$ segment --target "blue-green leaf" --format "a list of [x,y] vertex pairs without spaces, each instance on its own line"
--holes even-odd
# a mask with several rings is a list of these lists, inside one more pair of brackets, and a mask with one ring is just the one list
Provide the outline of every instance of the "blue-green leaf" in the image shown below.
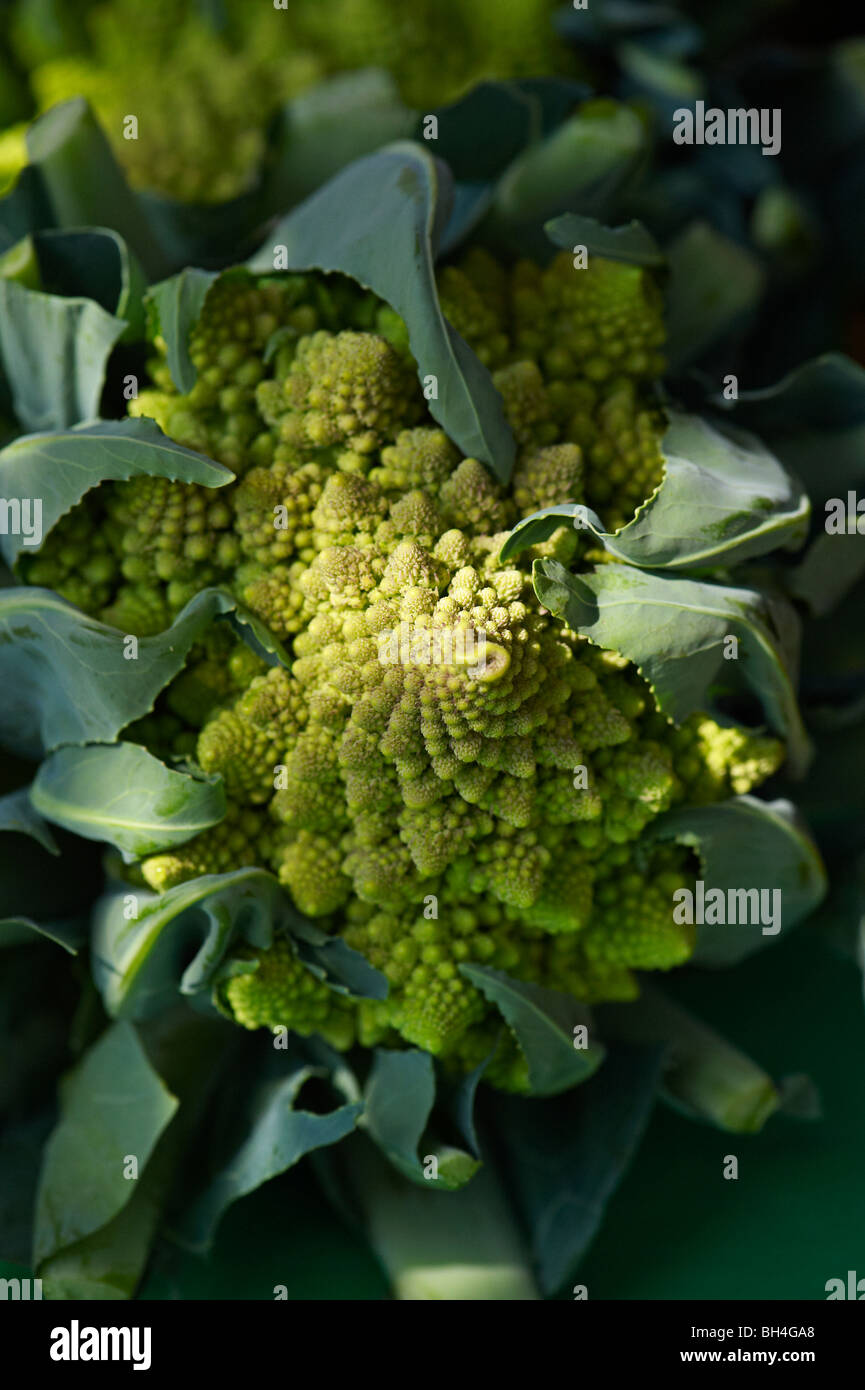
[[763,292],[764,274],[755,255],[703,222],[693,222],[666,247],[671,276],[666,288],[668,334],[666,352],[672,368],[679,371],[695,362],[729,333],[741,327],[749,313],[755,309]]
[[178,1105],[153,1069],[131,1024],[115,1023],[99,1039],[63,1084],[60,1119],[46,1147],[37,1200],[34,1242],[34,1263],[37,1268],[47,1259],[106,1225],[119,1214],[136,1191],[136,1182],[124,1175],[127,1156],[135,1157],[142,1171]]
[[437,296],[433,264],[450,197],[449,174],[423,147],[407,142],[398,142],[347,167],[275,227],[267,243],[248,263],[254,271],[274,271],[274,246],[286,247],[286,256],[279,264],[293,270],[337,271],[350,276],[388,302],[404,319],[421,380],[431,374],[437,379],[438,397],[429,401],[430,411],[465,454],[485,461],[504,482],[510,475],[515,445],[490,374],[442,315]]
[[107,895],[94,909],[92,946],[94,975],[106,1008],[111,1016],[143,1018],[157,1013],[182,995],[210,997],[228,949],[247,944],[263,950],[272,944],[274,932],[286,932],[299,959],[320,978],[340,992],[381,999],[387,995],[385,978],[343,942],[326,937],[297,914],[277,880],[263,869],[249,867],[222,874],[204,875],[157,895],[137,890]]
[[27,131],[27,146],[31,165],[35,166],[41,188],[51,210],[53,224],[69,228],[110,227],[117,231],[136,253],[149,277],[154,279],[165,273],[163,253],[147,217],[143,203],[129,187],[104,134],[85,100],[76,98],[57,105],[38,117]]
[[139,744],[119,743],[56,749],[40,767],[30,792],[33,807],[46,818],[88,839],[105,841],[135,858],[183,843],[220,821],[226,812],[226,798],[221,779],[198,779],[167,767]]
[[661,445],[664,461],[664,478],[657,492],[640,507],[634,519],[616,533],[605,532],[593,511],[578,503],[565,503],[539,511],[519,522],[502,549],[503,560],[546,539],[569,518],[581,529],[591,530],[612,556],[634,566],[672,570],[721,565],[726,567],[783,546],[802,544],[810,515],[807,495],[754,435],[724,426],[720,428],[699,417],[670,411],[670,423]]
[[[496,1006],[513,1032],[527,1061],[532,1095],[551,1096],[583,1082],[597,1070],[604,1058],[604,1049],[595,1039],[588,1012],[571,996],[512,978],[503,972],[482,966],[468,964],[459,966],[460,971]],[[586,1048],[576,1047],[575,1030],[578,1025],[587,1026],[592,1040]]]
[[539,143],[532,145],[512,163],[498,184],[493,217],[507,224],[536,223],[568,213],[577,205],[583,213],[603,218],[613,199],[635,171],[646,148],[646,128],[635,112],[625,105],[606,100],[588,102]]
[[9,693],[0,712],[0,742],[33,758],[64,744],[113,742],[123,728],[150,711],[158,694],[181,669],[189,651],[214,619],[224,615],[238,622],[241,636],[250,631],[282,660],[283,652],[254,618],[226,592],[209,588],[196,595],[162,634],[137,639],[136,659],[127,659],[124,633],[90,618],[48,589],[21,587],[0,591],[0,679]]
[[634,220],[622,226],[612,227],[605,226],[595,218],[573,213],[566,213],[547,222],[544,229],[550,240],[557,247],[568,250],[578,245],[585,246],[589,254],[612,260],[654,269],[662,268],[665,263],[664,254],[652,235],[639,221]]
[[[234,476],[225,466],[177,443],[162,432],[153,420],[142,417],[91,423],[57,431],[23,435],[0,451],[0,477],[5,498],[39,499],[41,506],[41,533],[39,544],[61,517],[92,488],[107,480],[124,480],[140,475],[155,476],[217,488],[231,482]],[[3,535],[2,551],[8,565],[13,566],[19,554],[39,547],[26,544],[23,535]]]
[[765,802],[750,796],[741,796],[711,805],[674,810],[658,818],[649,832],[651,837],[693,847],[701,862],[704,893],[717,889],[723,893],[725,904],[731,891],[756,890],[761,894],[758,914],[750,905],[744,915],[758,918],[766,907],[766,916],[772,917],[776,903],[781,918],[777,922],[757,920],[716,925],[702,923],[698,928],[694,963],[726,967],[765,947],[809,915],[820,904],[827,890],[826,873],[816,846],[789,801]]
[[[787,741],[789,766],[795,774],[807,768],[811,748],[799,712],[785,648],[787,635],[779,632],[771,604],[758,592],[656,573],[618,564],[607,565],[577,576],[569,574],[558,562],[545,559],[534,562],[535,593],[544,606],[598,646],[614,650],[632,661],[651,686],[662,710],[678,723],[700,709],[710,711],[719,688],[741,689],[741,681],[760,699],[769,726]],[[737,659],[725,659],[726,638],[738,638]]]
[[240,1072],[239,1080],[247,1086],[221,1104],[220,1121],[230,1137],[215,1161],[209,1154],[211,1172],[172,1225],[172,1234],[190,1249],[203,1252],[210,1248],[223,1215],[233,1203],[289,1169],[308,1153],[341,1142],[355,1129],[364,1107],[358,1096],[323,1114],[310,1112],[297,1105],[303,1085],[312,1078],[329,1079],[330,1074],[325,1067],[311,1063],[299,1049],[297,1056],[271,1051],[271,1056],[251,1074]]
[[59,944],[69,955],[76,955],[86,939],[86,924],[79,920],[68,922],[37,922],[29,918],[19,917],[7,917],[0,921],[0,948],[34,943],[41,937]]
[[98,415],[109,355],[126,328],[126,321],[105,311],[98,303],[84,297],[68,298],[24,287],[9,278],[0,278],[0,364],[10,386],[16,416],[26,431],[60,430]]
[[635,1153],[649,1117],[660,1076],[661,1049],[618,1046],[611,1046],[604,1065],[586,1084],[553,1099],[526,1101],[499,1093],[490,1098],[490,1109],[506,1175],[530,1237],[531,1250],[541,1287],[550,1296],[575,1274],[580,1259],[599,1228],[608,1202]]
[[[470,1180],[479,1166],[477,1158],[461,1150],[428,1140],[429,1152],[419,1156],[418,1148],[427,1128],[435,1101],[436,1087],[432,1056],[424,1051],[377,1049],[364,1094],[364,1112],[361,1125],[397,1170],[410,1180],[430,1189],[456,1190]],[[435,1177],[430,1176],[434,1169],[427,1161],[435,1157]]]
[[198,319],[208,292],[217,273],[194,268],[186,268],[178,274],[152,287],[149,295],[158,316],[159,333],[166,343],[166,357],[173,381],[178,391],[185,394],[192,390],[197,374],[189,354],[189,334]]
[[312,194],[344,166],[386,144],[411,135],[416,114],[402,103],[394,76],[383,69],[367,68],[333,75],[294,97],[279,112],[268,162],[265,198],[268,205],[282,211]]
[[0,831],[16,832],[27,835],[34,839],[51,854],[59,854],[59,850],[51,830],[33,805],[30,795],[30,789],[25,787],[13,792],[8,793],[0,799]]

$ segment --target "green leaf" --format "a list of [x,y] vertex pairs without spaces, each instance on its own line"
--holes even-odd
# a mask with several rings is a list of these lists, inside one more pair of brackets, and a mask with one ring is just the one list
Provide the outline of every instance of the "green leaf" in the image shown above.
[[0,831],[15,832],[27,835],[38,842],[49,853],[56,855],[60,852],[50,828],[35,808],[30,797],[30,789],[25,787],[7,794],[0,799]]
[[127,325],[124,320],[109,313],[91,299],[63,297],[26,288],[10,279],[0,278],[0,363],[11,389],[15,413],[26,431],[62,429],[98,415],[108,359]]
[[660,1049],[611,1046],[602,1070],[581,1087],[556,1098],[526,1102],[520,1098],[497,1093],[488,1098],[495,1134],[501,1149],[503,1169],[530,1237],[531,1252],[543,1293],[552,1295],[575,1274],[581,1257],[599,1229],[608,1202],[636,1151],[649,1118],[660,1076]]
[[[865,542],[858,531],[854,534],[818,534],[808,549],[802,561],[784,580],[786,589],[792,596],[805,602],[813,615],[819,618],[831,613],[856,586],[865,573]],[[848,512],[848,518],[858,524],[861,514]]]
[[465,454],[488,463],[503,482],[509,478],[515,445],[490,374],[444,319],[437,298],[433,263],[450,196],[448,171],[417,144],[399,142],[348,166],[300,207],[278,223],[264,247],[247,263],[255,271],[274,271],[274,246],[285,246],[288,257],[279,263],[292,270],[319,269],[347,274],[388,302],[404,319],[421,380],[430,374],[437,378],[438,398],[428,402],[431,413]]
[[355,1129],[364,1107],[359,1098],[340,1105],[325,1113],[313,1113],[297,1106],[303,1085],[312,1078],[329,1078],[327,1068],[310,1064],[300,1052],[297,1056],[276,1053],[271,1046],[269,1058],[255,1074],[241,1076],[220,1117],[230,1137],[215,1162],[211,1154],[212,1173],[172,1226],[172,1234],[188,1247],[201,1252],[209,1249],[225,1211],[236,1201],[287,1170],[312,1151],[341,1142]]
[[52,214],[46,191],[38,170],[29,165],[22,169],[12,189],[0,199],[0,252],[5,251],[36,227],[48,225],[52,222]]
[[149,1160],[129,1186],[135,1188],[128,1202],[109,1222],[45,1261],[40,1268],[46,1297],[54,1299],[126,1299],[133,1294],[143,1272],[180,1163],[201,1120],[212,1088],[220,1083],[225,1073],[222,1063],[234,1034],[222,1021],[213,1024],[183,1007],[164,1012],[159,1019],[137,1030],[137,1036],[149,1063],[179,1106],[158,1139]]
[[[699,927],[693,961],[697,964],[726,967],[768,945],[812,913],[827,893],[826,873],[816,846],[789,801],[764,802],[752,796],[741,796],[714,804],[671,811],[659,817],[649,832],[652,839],[669,840],[694,848],[701,862],[705,893],[717,888],[725,895],[734,890],[757,890],[761,893],[759,913],[755,912],[752,898],[745,915],[758,921],[712,925],[704,923]],[[775,915],[774,904],[780,908],[779,923],[761,920]],[[780,898],[767,897],[777,890]],[[735,901],[738,916],[741,899]]]
[[390,1160],[408,1176],[415,1176],[419,1167],[417,1146],[429,1120],[435,1098],[435,1082],[432,1057],[419,1049],[403,1051],[376,1049],[365,1093],[365,1110],[363,1126]]
[[32,1234],[32,1211],[35,1199],[37,1178],[43,1146],[53,1126],[54,1118],[51,1107],[47,1106],[23,1116],[5,1120],[0,1136],[0,1263],[8,1260],[28,1267]]
[[332,75],[299,94],[281,109],[270,152],[264,196],[267,205],[281,211],[311,195],[346,165],[393,141],[410,136],[416,115],[402,103],[394,76],[382,69],[367,68]]
[[84,923],[78,920],[69,923],[59,922],[40,923],[30,919],[21,917],[16,918],[8,917],[0,921],[0,948],[29,944],[41,937],[52,941],[59,945],[70,955],[76,955],[83,944],[86,936],[86,928]]
[[207,997],[218,980],[220,968],[228,950],[245,943],[263,950],[271,945],[275,931],[286,931],[300,961],[339,992],[374,998],[386,997],[385,979],[356,952],[341,942],[333,941],[298,915],[276,879],[264,870],[250,867],[223,874],[204,875],[157,895],[133,890],[109,895],[97,902],[93,915],[93,974],[110,1016],[147,1018],[176,1000],[177,994]]
[[780,1106],[781,1098],[769,1074],[710,1028],[669,999],[643,979],[640,998],[625,1005],[603,1005],[598,1012],[605,1034],[634,1044],[665,1046],[664,1097],[689,1115],[709,1121],[724,1130],[736,1133],[756,1133]]
[[36,166],[41,186],[52,210],[54,224],[65,228],[106,227],[115,229],[136,253],[149,278],[154,279],[163,273],[163,254],[145,212],[144,204],[129,187],[104,134],[85,100],[76,98],[55,106],[37,118],[27,131],[27,146],[31,165]]
[[[534,588],[540,603],[598,646],[613,650],[632,661],[649,683],[662,710],[678,723],[698,710],[712,711],[714,693],[739,679],[759,698],[770,727],[788,743],[788,763],[794,775],[806,770],[811,750],[797,705],[793,685],[771,605],[756,591],[644,571],[615,563],[575,577],[556,562],[545,559],[534,562]],[[724,659],[725,638],[738,637],[738,659]]]
[[575,115],[562,122],[545,140],[529,148],[511,164],[497,186],[494,219],[509,224],[538,223],[568,212],[577,204],[585,214],[601,216],[635,171],[645,151],[646,133],[642,121],[630,107],[607,100],[587,102]]
[[589,254],[612,260],[659,270],[666,264],[664,254],[650,232],[637,219],[618,227],[605,226],[595,218],[572,213],[566,213],[547,222],[544,229],[551,242],[559,248],[569,250],[578,245],[585,246]]
[[242,636],[251,631],[280,656],[281,649],[231,595],[218,589],[205,589],[193,598],[164,633],[138,639],[136,659],[126,659],[124,634],[89,617],[48,589],[21,587],[0,591],[0,678],[10,693],[0,712],[0,741],[32,758],[66,743],[112,743],[123,728],[150,711],[158,694],[181,669],[189,651],[214,619],[224,614],[239,622]]
[[[424,1051],[376,1049],[364,1094],[364,1109],[361,1126],[396,1169],[413,1182],[433,1189],[455,1191],[471,1179],[480,1166],[477,1158],[462,1150],[439,1143],[426,1133],[435,1102],[436,1084],[432,1057]],[[418,1148],[423,1138],[426,1152],[419,1156]],[[435,1169],[427,1161],[435,1157]],[[427,1176],[435,1170],[436,1176]]]
[[734,419],[759,432],[788,467],[803,479],[811,499],[815,536],[801,564],[785,577],[789,592],[806,602],[815,615],[822,616],[836,608],[865,572],[865,547],[859,534],[830,534],[825,531],[826,502],[838,498],[848,510],[850,493],[861,496],[865,479],[865,368],[840,354],[828,353],[807,362],[770,387],[741,393],[735,402],[719,402]]
[[583,1082],[597,1070],[604,1058],[604,1048],[592,1040],[587,1048],[576,1048],[574,1032],[577,1025],[587,1025],[591,1037],[595,1033],[585,1008],[570,996],[533,984],[513,979],[503,972],[488,967],[466,964],[459,967],[460,971],[497,1007],[514,1034],[527,1061],[532,1096],[551,1096]]
[[338,936],[327,934],[292,909],[290,902],[286,900],[286,920],[297,957],[318,977],[323,980],[335,991],[355,997],[382,1000],[388,997],[388,987],[386,977],[376,969],[357,951],[351,948]]
[[764,286],[764,274],[757,259],[747,250],[724,236],[706,223],[694,222],[679,234],[667,248],[670,277],[667,287],[667,318],[668,334],[666,352],[672,369],[678,371],[695,362],[721,339],[741,325],[760,300]]
[[[42,538],[92,488],[105,481],[125,480],[142,474],[213,487],[225,486],[235,477],[225,466],[178,444],[163,433],[154,421],[143,417],[100,421],[48,433],[25,434],[0,451],[0,469],[5,497],[40,498]],[[11,568],[22,549],[32,549],[19,534],[2,536],[3,555]]]
[[142,1171],[178,1105],[150,1064],[132,1025],[116,1022],[100,1038],[66,1079],[62,1087],[60,1119],[47,1145],[38,1189],[34,1241],[34,1264],[37,1269],[52,1256],[107,1225],[121,1212],[136,1191],[136,1182],[123,1176],[126,1156],[135,1156]]
[[[446,162],[456,180],[462,183],[475,183],[493,179],[503,172],[529,144],[538,140],[542,133],[542,117],[539,101],[530,93],[522,90],[513,82],[485,81],[477,84],[455,102],[433,110],[439,126],[435,145],[436,155]],[[424,112],[419,118],[418,138],[423,138],[423,126],[426,116]]]
[[520,521],[500,552],[503,560],[549,538],[566,517],[592,531],[612,556],[637,567],[675,569],[732,565],[782,546],[801,544],[807,529],[809,506],[807,496],[754,435],[725,426],[719,428],[700,417],[670,411],[670,422],[661,444],[665,476],[656,494],[640,507],[635,518],[615,534],[604,531],[595,513],[581,504],[568,503],[546,508]]
[[865,466],[865,367],[838,353],[826,353],[805,363],[771,386],[751,391],[740,391],[737,401],[715,401],[735,422],[753,430],[766,440],[786,466],[802,478],[811,496],[816,518],[823,521],[824,502],[830,495],[845,498],[848,491],[862,485]]
[[142,335],[144,324],[143,301],[147,280],[137,258],[120,235],[109,228],[89,228],[77,230],[51,228],[34,231],[31,239],[38,261],[40,283],[34,287],[69,297],[81,296],[93,300],[109,313],[125,320],[128,326],[123,340],[135,341]]
[[197,372],[189,356],[189,334],[199,317],[208,292],[217,275],[213,272],[187,267],[178,274],[152,287],[148,296],[154,305],[158,317],[159,331],[166,344],[167,361],[173,382],[179,392],[183,394],[190,392],[195,384]]
[[31,790],[32,806],[46,818],[88,839],[104,841],[136,858],[181,844],[217,823],[225,816],[226,798],[221,779],[201,780],[169,768],[138,744],[122,743],[59,748],[41,764]]

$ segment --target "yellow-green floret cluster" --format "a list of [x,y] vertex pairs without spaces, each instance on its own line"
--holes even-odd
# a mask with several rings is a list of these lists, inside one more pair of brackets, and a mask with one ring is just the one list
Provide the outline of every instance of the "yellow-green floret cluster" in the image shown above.
[[[97,492],[117,559],[118,581],[106,607],[102,575],[93,607],[130,625],[138,604],[146,631],[204,582],[223,582],[287,645],[288,669],[204,645],[162,700],[163,707],[135,735],[162,748],[182,729],[176,748],[224,781],[231,809],[224,822],[182,847],[144,860],[139,873],[158,892],[194,876],[255,863],[273,871],[298,910],[360,952],[388,978],[386,1001],[348,1000],[309,974],[281,937],[270,951],[241,950],[219,988],[219,1002],[241,1025],[322,1033],[338,1046],[412,1043],[459,1067],[472,1066],[494,1046],[502,1020],[459,966],[477,964],[593,1002],[634,997],[637,971],[671,968],[689,959],[694,929],[673,923],[673,893],[695,878],[691,851],[651,839],[655,818],[676,805],[705,803],[750,789],[778,767],[781,745],[697,714],[678,728],[659,712],[649,687],[627,660],[591,645],[539,606],[530,581],[538,549],[580,566],[580,536],[564,526],[542,547],[503,564],[502,543],[518,518],[551,503],[587,501],[610,527],[625,521],[661,481],[663,421],[645,391],[658,366],[663,331],[655,288],[640,268],[595,261],[583,272],[559,257],[544,271],[522,263],[507,271],[479,252],[441,275],[442,304],[491,369],[517,442],[516,471],[506,488],[478,460],[464,457],[430,416],[400,321],[368,295],[316,277],[226,278],[211,292],[191,343],[199,383],[181,398],[158,363],[155,389],[134,402],[135,413],[156,413],[166,431],[231,463],[239,481],[219,490],[138,478]],[[511,1038],[489,1075],[502,1086],[525,1085],[524,1060]],[[50,566],[51,542],[35,563]]]

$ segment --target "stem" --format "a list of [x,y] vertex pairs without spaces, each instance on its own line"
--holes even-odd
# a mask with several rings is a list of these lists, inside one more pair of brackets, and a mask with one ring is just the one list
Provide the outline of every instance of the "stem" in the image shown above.
[[671,1051],[664,1075],[664,1088],[669,1099],[690,1112],[733,1132],[756,1132],[780,1106],[781,1098],[770,1076],[757,1064],[713,1030],[667,998],[652,986],[642,982],[640,998],[623,1005],[606,1005],[599,1011],[606,1034],[637,1043],[667,1043]]
[[486,1164],[460,1191],[429,1191],[400,1175],[366,1140],[356,1145],[346,1145],[343,1169],[364,1216],[369,1239],[389,1275],[395,1297],[400,1300],[537,1300],[539,1296],[530,1272],[524,1244],[495,1175]]

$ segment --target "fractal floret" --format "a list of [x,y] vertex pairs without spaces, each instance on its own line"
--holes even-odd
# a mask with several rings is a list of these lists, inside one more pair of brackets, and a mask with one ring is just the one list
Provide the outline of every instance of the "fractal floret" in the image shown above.
[[[677,727],[659,709],[651,689],[626,659],[589,643],[540,606],[532,588],[532,561],[541,552],[580,568],[587,552],[584,534],[564,525],[545,543],[503,562],[504,540],[519,519],[550,503],[588,503],[611,531],[623,526],[662,482],[664,417],[650,387],[660,368],[663,334],[658,292],[644,269],[596,259],[577,276],[568,257],[507,268],[475,250],[439,275],[442,307],[490,370],[518,448],[512,483],[502,487],[480,461],[463,456],[429,413],[401,321],[375,298],[337,277],[229,275],[212,288],[190,344],[199,380],[185,397],[173,388],[159,338],[151,388],[132,403],[134,413],[153,416],[172,437],[230,464],[237,481],[219,490],[144,477],[101,487],[57,527],[29,573],[125,631],[156,632],[205,583],[227,587],[285,647],[290,663],[270,666],[223,635],[203,645],[134,735],[160,753],[190,758],[225,784],[230,810],[222,823],[181,847],[145,858],[135,870],[158,893],[199,875],[255,864],[273,871],[297,910],[362,954],[388,978],[384,1001],[345,999],[304,970],[282,937],[270,950],[239,949],[219,987],[218,1003],[242,1026],[320,1033],[336,1046],[415,1044],[460,1070],[475,1065],[496,1045],[502,1021],[461,966],[480,965],[591,1003],[634,998],[639,971],[669,970],[692,955],[695,929],[672,921],[673,893],[694,882],[696,863],[688,849],[652,837],[661,813],[746,792],[774,772],[784,753],[779,742],[698,713]],[[489,1079],[512,1090],[526,1087],[525,1060],[509,1034],[501,1041]],[[88,515],[108,538],[104,555],[86,547]]]

